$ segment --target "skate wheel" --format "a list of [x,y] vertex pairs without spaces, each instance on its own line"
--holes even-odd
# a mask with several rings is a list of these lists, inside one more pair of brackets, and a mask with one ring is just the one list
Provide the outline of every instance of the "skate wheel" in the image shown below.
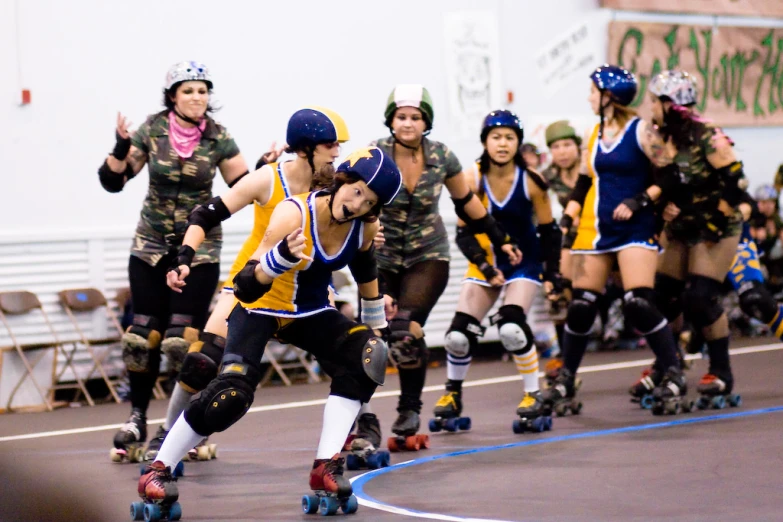
[[390,453],[386,451],[380,451],[377,453],[379,456],[379,468],[383,468],[391,466],[390,465]]
[[204,445],[203,445],[201,446],[200,446],[196,449],[198,461],[205,461],[210,460],[210,451],[208,446]]
[[172,472],[172,477],[176,478],[184,476],[184,463],[181,461],[177,463]]
[[555,405],[554,410],[555,414],[559,417],[563,417],[564,416],[566,412],[566,408],[564,404],[560,403],[559,403]]
[[732,407],[738,407],[742,405],[742,399],[740,395],[736,394],[732,395],[728,395],[728,404]]
[[304,495],[302,498],[302,509],[305,514],[315,514],[319,508],[320,498],[315,495]]
[[[346,468],[351,471],[360,469],[361,465],[360,460],[355,454],[348,454],[346,457]],[[369,464],[369,459],[368,462]]]
[[210,444],[208,445],[211,459],[217,459],[218,455],[218,451],[217,446],[216,444]]
[[458,422],[460,431],[461,430],[466,431],[470,430],[472,423],[471,418],[467,417],[461,417]]
[[130,450],[127,454],[127,458],[131,463],[135,463],[142,462],[143,458],[143,448],[135,448]]
[[405,448],[409,451],[419,451],[421,447],[421,443],[417,436],[413,435],[415,436],[410,436],[405,439]]
[[458,429],[458,420],[455,418],[450,418],[445,421],[445,423],[444,427],[446,431],[451,432],[456,432]]
[[704,397],[700,397],[697,401],[696,403],[696,407],[700,410],[704,410],[708,408],[709,404],[709,400],[708,399]]
[[169,520],[174,521],[180,520],[182,514],[182,510],[181,506],[179,502],[174,502],[169,509],[169,514],[168,516]]
[[653,404],[653,399],[652,395],[645,395],[639,400],[640,407],[644,409],[648,409],[652,408]]
[[397,443],[397,441],[396,437],[390,437],[387,441],[387,446],[390,452],[396,452],[400,451],[400,449]]
[[341,508],[344,514],[351,514],[355,513],[358,509],[358,501],[355,495],[352,495],[342,501]]
[[430,432],[435,433],[439,432],[441,431],[441,427],[440,422],[436,419],[432,418],[434,419],[430,419],[428,426]]
[[420,449],[426,449],[430,448],[429,441],[430,443],[429,436],[425,434],[417,434],[416,436],[418,440],[420,445]]
[[536,417],[532,422],[532,431],[539,433],[543,432],[545,429],[546,422],[544,421],[542,417]]
[[122,462],[122,453],[116,448],[111,448],[110,453],[110,458],[112,462]]
[[546,431],[550,431],[552,429],[553,423],[552,418],[549,416],[547,416],[543,418],[547,419],[546,420]]
[[144,519],[144,509],[145,503],[140,501],[131,503],[130,508],[131,521],[140,521]]
[[679,403],[673,402],[667,402],[669,403],[665,403],[664,408],[666,414],[675,415],[677,415],[680,411],[680,407]]
[[582,402],[572,402],[570,406],[571,413],[575,415],[579,415],[581,411],[583,406]]
[[144,510],[144,522],[158,522],[162,519],[162,514],[160,508],[157,504],[151,503],[146,503]]
[[724,397],[725,396],[719,395],[712,398],[711,404],[714,409],[721,409],[725,408],[726,404],[726,401]]
[[524,433],[525,429],[525,426],[523,422],[519,419],[515,419],[512,424],[512,429],[514,434],[520,434]]
[[336,498],[329,496],[324,496],[320,498],[319,509],[321,516],[332,516],[336,513],[340,506]]

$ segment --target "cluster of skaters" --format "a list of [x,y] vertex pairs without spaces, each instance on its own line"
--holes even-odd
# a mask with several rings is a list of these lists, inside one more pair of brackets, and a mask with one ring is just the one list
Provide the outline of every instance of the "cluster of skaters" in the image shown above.
[[[309,482],[313,493],[303,497],[304,512],[351,513],[358,509],[341,452],[348,449],[355,465],[384,466],[381,424],[369,405],[377,386],[384,383],[388,361],[398,369],[401,389],[389,449],[417,449],[430,443],[421,431],[422,395],[429,360],[423,327],[449,282],[449,239],[438,205],[445,186],[458,217],[456,244],[470,263],[445,341],[448,381],[434,408],[429,431],[469,429],[462,387],[486,322],[496,328],[522,379],[514,432],[550,430],[552,412],[579,411],[577,373],[610,275],[623,284],[623,315],[655,353],[655,363],[630,390],[634,398],[652,405],[654,413],[679,413],[688,388],[676,338],[685,320],[702,336],[709,356],[710,368],[697,390],[716,408],[722,399],[738,404],[729,358],[729,323],[720,302],[721,286],[728,273],[744,311],[783,335],[781,309],[766,289],[758,264],[758,252],[744,222],[757,212],[729,137],[694,111],[697,88],[688,73],[668,71],[655,76],[648,89],[654,108],[652,122],[641,119],[630,106],[639,94],[636,77],[620,67],[601,65],[590,77],[589,103],[599,121],[583,138],[566,119],[549,125],[545,133],[553,164],[539,174],[537,150],[525,149],[523,124],[512,111],[494,110],[485,117],[478,138],[484,149],[474,165],[465,170],[448,146],[429,138],[435,119],[431,94],[422,85],[399,85],[390,93],[383,116],[390,135],[354,150],[338,165],[341,146],[351,139],[345,121],[334,110],[310,105],[295,112],[287,122],[286,146],[263,155],[252,173],[229,132],[211,117],[212,77],[204,64],[183,61],[169,69],[163,91],[164,110],[151,116],[131,135],[127,119],[118,114],[115,147],[98,171],[104,189],[116,194],[147,164],[150,182],[131,250],[128,269],[135,316],[121,341],[131,389],[131,415],[114,437],[115,460],[146,460],[131,513],[137,519],[179,519],[177,466],[188,453],[215,456],[207,437],[230,428],[250,409],[261,377],[261,362],[267,342],[274,339],[309,351],[332,380]],[[539,291],[549,300],[563,356],[546,370],[550,386],[540,391],[538,355],[528,316]],[[218,280],[222,222],[252,204],[255,220],[210,316],[208,311]],[[162,353],[177,374],[165,421],[147,443],[146,413],[159,373]],[[329,287],[333,271],[349,268],[361,296],[358,322],[336,311]],[[211,193],[217,168],[230,189],[218,197]],[[565,208],[558,224],[553,216],[552,196]],[[277,161],[283,150],[294,159]],[[500,298],[497,314],[486,317]]]

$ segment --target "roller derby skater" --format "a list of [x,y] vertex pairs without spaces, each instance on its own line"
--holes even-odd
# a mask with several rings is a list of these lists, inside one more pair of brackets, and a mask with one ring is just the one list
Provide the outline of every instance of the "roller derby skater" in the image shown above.
[[469,184],[489,213],[509,235],[511,241],[524,253],[523,257],[508,254],[492,244],[486,234],[473,234],[462,220],[458,221],[457,244],[470,263],[460,294],[455,315],[446,335],[447,373],[446,393],[436,403],[429,427],[431,431],[470,429],[470,418],[462,416],[462,384],[467,374],[478,339],[484,332],[481,322],[505,289],[503,304],[489,322],[498,327],[501,343],[511,355],[523,380],[524,393],[516,411],[519,417],[512,426],[514,432],[535,431],[540,432],[551,427],[551,418],[545,415],[539,391],[538,373],[539,367],[534,335],[527,321],[527,314],[543,280],[548,296],[555,301],[562,292],[559,273],[560,251],[562,235],[552,216],[547,183],[540,174],[528,168],[518,149],[525,133],[517,116],[509,111],[498,110],[486,115],[480,136],[484,149]]
[[677,350],[668,322],[656,305],[654,286],[658,246],[656,238],[656,218],[651,204],[673,183],[674,176],[661,176],[660,185],[651,176],[652,166],[664,168],[672,162],[653,128],[628,107],[637,94],[637,80],[631,73],[619,67],[604,64],[591,74],[589,103],[600,121],[589,133],[582,159],[581,173],[561,220],[561,227],[567,231],[579,217],[578,231],[572,249],[573,298],[568,308],[563,344],[564,364],[551,387],[542,394],[545,407],[556,414],[579,413],[582,404],[575,399],[578,386],[575,377],[587,347],[588,337],[599,309],[607,280],[617,263],[624,289],[623,311],[626,324],[644,336],[657,358],[657,370],[662,373],[677,365]]
[[[190,214],[180,253],[167,274],[167,283],[174,292],[181,293],[186,285],[197,284],[189,279],[192,259],[191,253],[197,251],[205,240],[220,223],[247,206],[252,205],[254,210],[254,228],[243,245],[229,272],[228,281],[232,281],[258,247],[274,207],[289,196],[310,192],[311,187],[324,188],[329,184],[334,170],[332,164],[338,158],[340,145],[349,139],[348,128],[340,115],[326,108],[311,107],[298,110],[289,119],[286,136],[287,144],[286,151],[296,156],[294,160],[281,163],[276,161],[282,151],[272,150],[264,156],[269,163],[231,184],[228,192],[211,200],[209,205],[200,205]],[[163,435],[176,421],[194,394],[200,391],[216,376],[225,347],[227,332],[226,321],[235,303],[230,282],[220,293],[217,303],[198,340],[190,345],[184,358],[179,380],[170,400],[166,418],[159,435]],[[217,456],[217,445],[204,441],[188,452],[188,460],[208,460]],[[157,437],[150,442],[145,457],[153,461],[163,440]]]
[[165,352],[174,374],[179,371],[189,344],[196,339],[205,322],[218,279],[222,232],[217,228],[211,232],[198,251],[191,251],[192,266],[190,274],[191,285],[178,294],[166,287],[166,273],[175,259],[174,252],[181,247],[186,225],[184,216],[210,199],[213,180],[218,169],[226,183],[231,184],[248,171],[247,164],[227,130],[212,119],[209,98],[214,83],[205,65],[194,62],[182,62],[171,67],[166,77],[164,100],[165,110],[151,116],[131,135],[126,118],[118,114],[115,147],[98,171],[101,184],[107,192],[117,193],[147,165],[149,173],[149,186],[132,246],[128,271],[134,314],[132,324],[122,336],[123,360],[128,371],[132,416],[114,438],[114,449],[129,455],[147,437],[141,427],[160,372],[161,352]]
[[686,399],[687,389],[687,383],[683,370],[678,366],[673,366],[668,369],[652,392],[652,403],[650,407],[653,415],[675,415],[681,413],[687,413],[692,411],[694,407],[694,402]]
[[671,193],[664,216],[667,221],[664,229],[665,249],[659,259],[656,290],[672,324],[681,323],[680,314],[704,338],[709,358],[709,369],[696,388],[701,396],[696,407],[721,406],[728,400],[731,405],[740,405],[739,396],[733,394],[734,379],[731,371],[729,353],[729,321],[721,304],[722,286],[731,266],[735,263],[736,276],[732,283],[740,286],[740,304],[769,324],[773,324],[779,308],[774,301],[764,296],[763,287],[752,269],[757,263],[746,262],[753,250],[739,250],[743,216],[740,211],[747,196],[745,189],[747,185],[742,163],[737,160],[732,142],[720,128],[700,117],[693,109],[697,101],[695,81],[688,73],[680,71],[664,71],[652,79],[649,90],[653,96],[652,113],[655,122],[675,154],[675,161],[681,170],[679,180],[682,185]]
[[517,258],[521,256],[506,234],[471,191],[458,159],[448,147],[427,137],[432,128],[434,116],[432,101],[428,91],[422,85],[398,85],[388,97],[384,117],[391,136],[379,139],[376,144],[386,154],[393,158],[401,170],[405,187],[394,201],[380,216],[386,241],[377,251],[382,292],[385,296],[387,309],[391,309],[393,300],[398,303],[398,312],[390,322],[389,350],[391,358],[399,372],[401,392],[397,410],[399,415],[392,428],[395,441],[390,448],[420,448],[427,442],[424,436],[414,439],[420,424],[421,397],[427,373],[428,352],[423,329],[429,315],[448,284],[450,255],[448,236],[438,209],[443,187],[450,193],[457,215],[470,226],[472,233],[486,233],[494,247]]
[[[344,462],[340,452],[363,403],[369,402],[377,386],[384,383],[388,351],[377,331],[387,327],[383,299],[378,290],[376,265],[372,245],[380,226],[377,220],[381,208],[393,201],[403,182],[395,163],[377,147],[356,150],[339,166],[329,189],[295,196],[277,205],[258,249],[234,279],[234,295],[239,301],[229,317],[228,337],[220,373],[189,404],[166,437],[153,465],[160,469],[169,469],[203,438],[227,429],[245,415],[252,403],[261,375],[260,365],[267,343],[273,336],[281,342],[295,345],[317,357],[331,378],[331,388],[324,411],[324,423],[310,478],[311,493],[303,497],[301,507],[305,513],[333,514],[339,509],[346,513],[355,512],[358,506],[349,481],[343,477]],[[347,318],[328,303],[328,289],[332,272],[348,265],[361,294],[361,324]],[[146,487],[142,477],[139,493],[144,493]]]
[[390,453],[381,449],[382,437],[380,424],[376,415],[368,411],[360,412],[356,422],[357,427],[355,436],[348,445],[349,454],[346,458],[346,466],[348,470],[369,469],[376,469],[390,466]]
[[180,519],[182,513],[181,506],[177,501],[179,496],[176,478],[172,473],[171,468],[167,467],[163,463],[156,461],[144,469],[138,484],[138,493],[142,501],[131,503],[131,512],[132,520],[142,520],[149,521],[170,520],[175,521]]
[[139,409],[134,408],[129,418],[115,435],[113,443],[114,447],[110,450],[110,455],[112,462],[129,462],[133,463],[142,461],[144,453],[143,445],[146,440],[147,434],[146,414]]

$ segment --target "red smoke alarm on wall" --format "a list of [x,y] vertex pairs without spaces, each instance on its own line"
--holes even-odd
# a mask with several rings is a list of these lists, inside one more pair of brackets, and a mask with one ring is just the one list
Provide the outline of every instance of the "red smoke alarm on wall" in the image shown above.
[[21,92],[21,104],[22,106],[31,104],[31,91],[28,89],[23,89]]

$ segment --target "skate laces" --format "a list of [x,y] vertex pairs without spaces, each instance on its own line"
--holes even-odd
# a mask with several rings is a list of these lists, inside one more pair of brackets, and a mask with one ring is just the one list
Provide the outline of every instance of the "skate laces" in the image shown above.
[[525,395],[522,399],[517,408],[528,408],[533,406],[536,404],[537,400],[535,395],[529,393],[525,393]]
[[720,380],[716,375],[708,373],[703,376],[700,381],[699,384],[712,384],[716,381],[720,381]]
[[456,408],[457,406],[455,397],[458,396],[458,392],[449,392],[444,395],[436,402],[435,407],[447,407],[452,406]]
[[343,476],[345,458],[331,459],[325,463],[324,470],[324,474],[329,473],[335,476]]
[[141,434],[138,426],[132,419],[125,422],[120,430],[124,432],[129,432],[134,435],[137,440],[141,439]]

